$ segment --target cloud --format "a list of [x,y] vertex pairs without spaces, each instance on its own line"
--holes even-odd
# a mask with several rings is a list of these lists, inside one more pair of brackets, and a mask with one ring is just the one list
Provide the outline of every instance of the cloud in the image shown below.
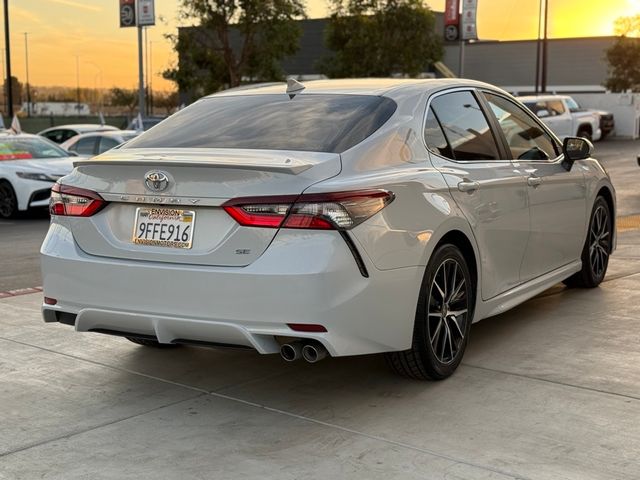
[[45,22],[39,17],[35,14],[31,12],[20,7],[14,6],[12,5],[10,8],[10,15],[14,15],[25,20],[33,22],[37,24],[44,24]]
[[71,0],[47,0],[50,2],[72,7],[84,10],[98,12],[102,11],[102,7],[91,5],[89,5]]

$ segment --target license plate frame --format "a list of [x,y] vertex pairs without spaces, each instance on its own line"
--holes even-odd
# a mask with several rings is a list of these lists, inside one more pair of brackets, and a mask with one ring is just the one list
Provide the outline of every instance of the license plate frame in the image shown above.
[[[167,207],[138,207],[135,213],[132,237],[132,243],[137,245],[187,250],[192,248],[196,216],[196,211]],[[140,222],[141,218],[147,217],[145,221]],[[141,222],[145,225],[141,232]]]

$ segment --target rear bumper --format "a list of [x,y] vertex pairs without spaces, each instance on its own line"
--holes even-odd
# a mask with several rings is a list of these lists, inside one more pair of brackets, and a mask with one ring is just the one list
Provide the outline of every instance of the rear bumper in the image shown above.
[[[189,341],[217,343],[251,347],[262,353],[276,353],[279,349],[278,337],[318,339],[333,356],[364,354],[406,349],[411,343],[417,298],[424,266],[382,271],[367,263],[369,278],[363,277],[344,239],[336,232],[280,231],[267,251],[248,267],[209,267],[112,259],[88,255],[76,245],[70,230],[53,222],[41,249],[44,295],[58,300],[56,306],[42,305],[45,321],[58,321],[56,311],[76,315],[74,324],[77,331],[112,331],[154,336],[162,343]],[[327,333],[296,332],[287,327],[288,323],[319,324],[326,327]]]

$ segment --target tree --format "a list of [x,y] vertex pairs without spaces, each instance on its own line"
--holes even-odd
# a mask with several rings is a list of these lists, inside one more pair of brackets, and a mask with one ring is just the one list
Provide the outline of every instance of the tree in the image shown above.
[[301,31],[296,21],[306,16],[302,0],[182,0],[180,17],[185,22],[194,21],[199,22],[199,28],[183,28],[177,36],[170,36],[180,59],[179,65],[163,72],[164,78],[174,81],[181,90],[194,90],[200,95],[214,91],[226,86],[234,87],[240,85],[243,79],[266,81],[283,79],[279,61],[296,52]]
[[636,91],[640,91],[640,39],[630,36],[640,34],[640,14],[633,17],[623,17],[616,20],[616,32],[618,36],[613,45],[605,51],[607,61],[609,65],[608,77],[604,84],[606,88],[614,92],[620,92],[629,90]]
[[172,113],[174,109],[178,107],[178,102],[179,100],[178,96],[178,92],[175,91],[171,92],[166,92],[158,93],[154,95],[154,105],[160,108],[164,108],[168,116]]
[[124,89],[115,87],[110,90],[110,99],[109,104],[112,106],[123,107],[127,108],[129,115],[133,115],[133,113],[138,103],[138,91],[135,89]]
[[[19,81],[17,77],[13,76],[11,78],[12,98],[14,106],[22,104],[23,88],[23,84]],[[5,78],[4,83],[4,89],[5,97],[9,96],[8,95],[8,80],[9,79]]]
[[334,53],[319,64],[321,71],[330,77],[356,77],[389,76],[393,74],[416,76],[424,71],[425,67],[441,59],[444,54],[440,38],[435,32],[435,15],[421,0],[332,0],[332,13],[325,34],[325,43]]

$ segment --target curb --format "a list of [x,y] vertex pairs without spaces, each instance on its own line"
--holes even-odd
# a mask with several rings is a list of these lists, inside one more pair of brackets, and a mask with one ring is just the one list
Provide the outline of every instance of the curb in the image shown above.
[[40,285],[36,287],[30,287],[0,292],[0,299],[7,298],[24,295],[41,292],[44,290]]

